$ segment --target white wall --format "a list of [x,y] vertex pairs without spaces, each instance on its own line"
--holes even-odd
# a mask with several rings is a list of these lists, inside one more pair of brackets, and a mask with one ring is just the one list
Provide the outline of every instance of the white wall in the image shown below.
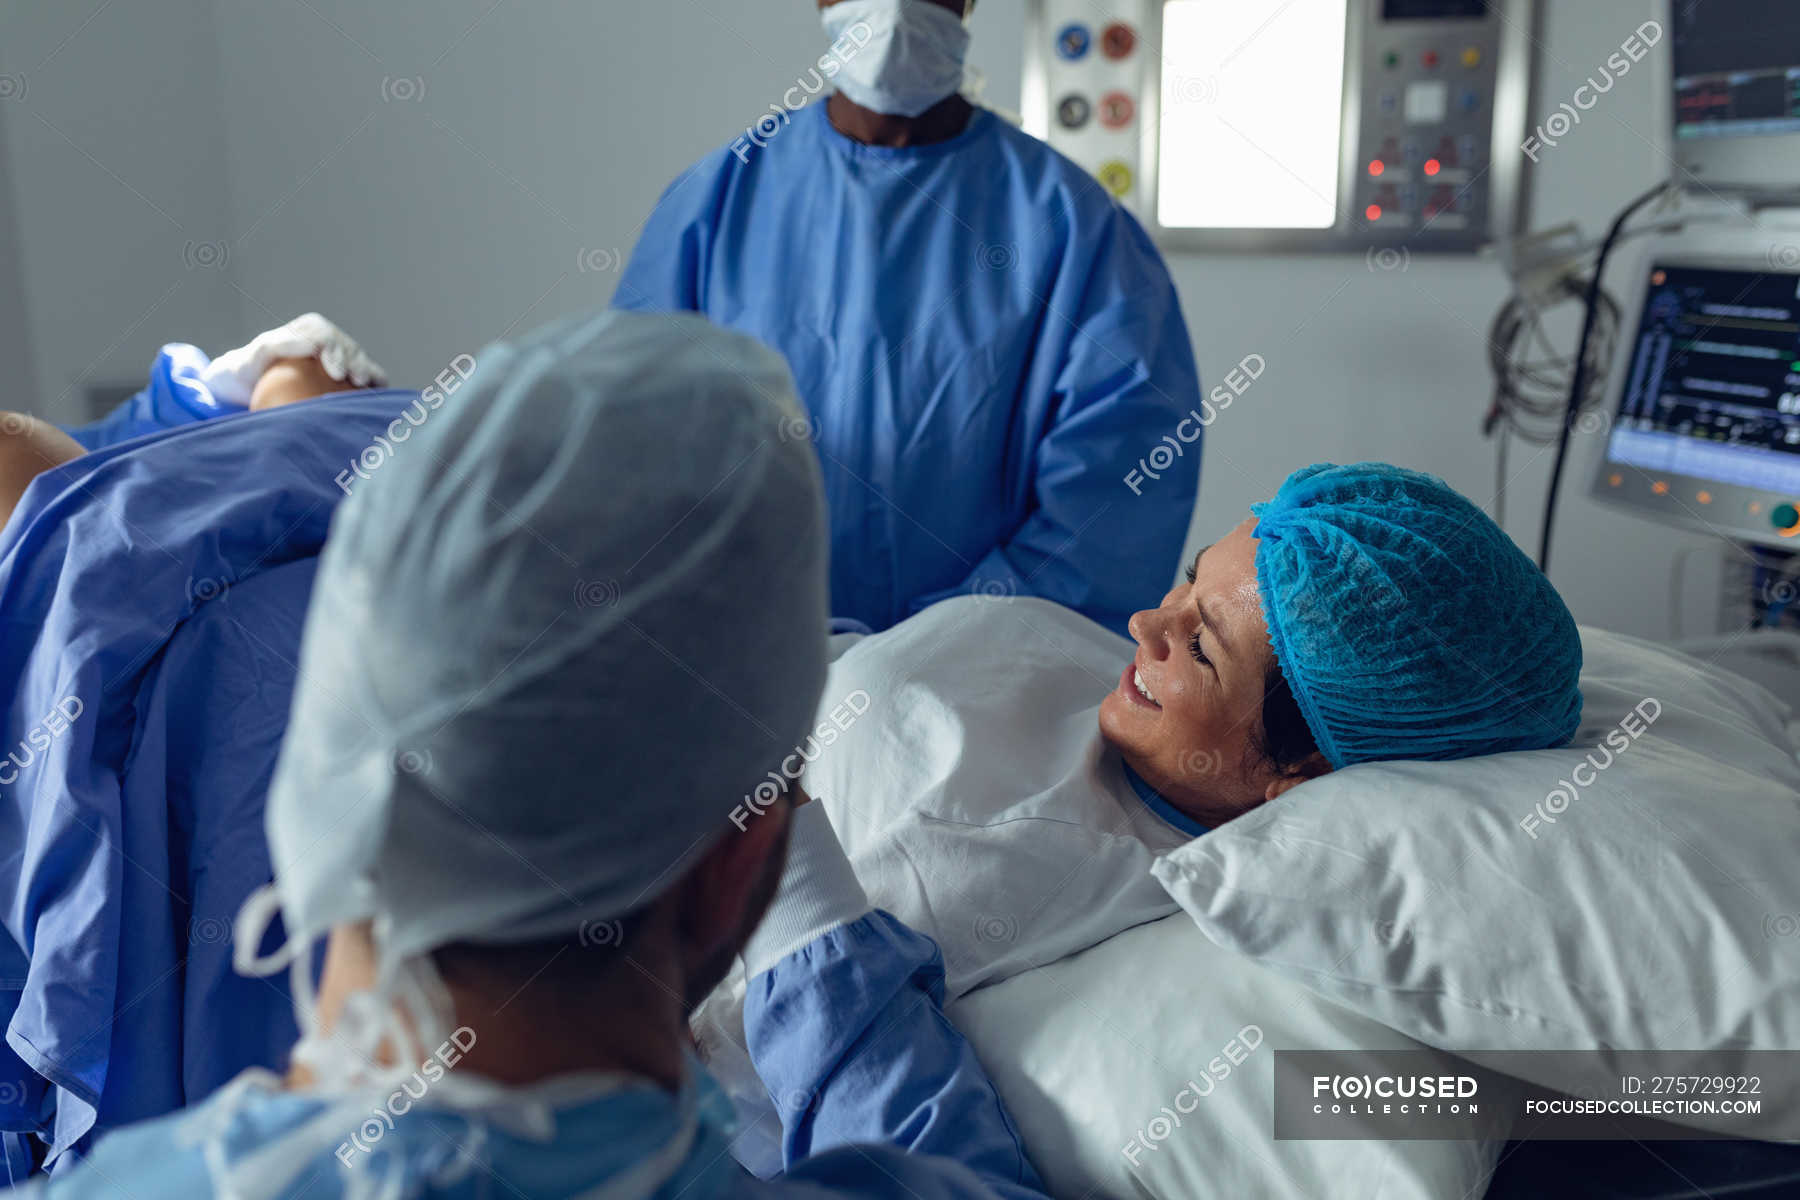
[[[821,52],[810,0],[423,0],[268,2],[161,0],[180,20],[103,15],[94,22],[160,47],[193,70],[155,95],[158,114],[188,114],[202,131],[183,153],[150,136],[144,67],[82,35],[69,45],[64,82],[32,83],[31,104],[51,102],[82,140],[107,141],[114,168],[174,215],[181,236],[122,189],[22,121],[29,143],[17,160],[70,181],[67,211],[52,201],[66,185],[34,181],[20,223],[33,239],[33,327],[46,378],[58,382],[176,279],[181,289],[108,361],[135,363],[164,336],[202,340],[224,320],[241,336],[308,307],[322,309],[359,334],[401,379],[419,379],[503,332],[604,303],[660,189],[694,158],[734,137]],[[1489,396],[1484,331],[1506,291],[1499,267],[1479,260],[1415,258],[1404,271],[1371,271],[1363,258],[1182,256],[1170,260],[1209,380],[1251,351],[1266,357],[1269,374],[1210,430],[1194,544],[1217,536],[1299,464],[1380,457],[1435,471],[1482,502],[1492,495],[1493,451],[1477,430]],[[1584,496],[1594,446],[1579,444],[1568,481],[1554,577],[1582,619],[1659,637],[1666,632],[1671,552],[1705,542],[1593,506]],[[1537,174],[1537,224],[1578,217],[1590,234],[1666,169],[1660,98],[1668,67],[1662,55],[1624,80]],[[1572,92],[1663,0],[1549,0],[1540,111]],[[1017,107],[1025,0],[983,0],[975,12],[977,55],[998,105]],[[1533,549],[1547,458],[1515,452],[1508,527]],[[181,241],[229,236],[231,296],[189,291],[214,278],[180,268]],[[44,49],[94,5],[22,23]],[[1,65],[29,58],[0,25]]]
[[0,389],[0,408],[31,407],[39,395],[26,296],[26,284],[22,270],[22,239],[18,226],[16,205],[12,202],[11,163],[4,112],[0,110],[0,361],[9,365],[9,383],[7,389]]
[[93,383],[140,381],[159,344],[173,339],[215,344],[236,335],[242,323],[230,273],[231,234],[213,23],[209,0],[159,0],[155,3],[51,2],[0,5],[0,145],[9,161],[0,174],[0,195],[20,253],[0,261],[0,296],[13,287],[26,297],[26,330],[35,366],[33,386],[0,402],[64,421],[80,416],[81,389]]
[[372,7],[352,0],[252,6],[221,1],[214,7],[223,55],[233,208],[244,231],[241,282],[259,310],[275,313],[317,306],[354,331],[368,330],[372,349],[400,377],[423,378],[461,351],[472,351],[502,332],[609,301],[624,257],[663,187],[688,163],[732,135],[731,115],[760,109],[794,81],[793,54],[817,25],[801,3],[526,1],[494,8],[491,0],[411,0]]

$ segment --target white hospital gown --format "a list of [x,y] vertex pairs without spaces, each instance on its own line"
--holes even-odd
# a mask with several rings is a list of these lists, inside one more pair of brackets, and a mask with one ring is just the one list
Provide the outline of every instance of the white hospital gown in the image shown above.
[[[1098,708],[1134,651],[1131,643],[1072,611],[1037,599],[975,597],[944,601],[887,632],[860,640],[831,667],[815,738],[801,750],[809,760],[803,783],[826,811],[872,903],[937,941],[944,954],[950,1006],[962,995],[1096,945],[1117,933],[1179,910],[1149,870],[1156,857],[1191,837],[1162,820],[1132,791],[1119,758],[1098,733]],[[694,1021],[704,1057],[742,1109],[767,1104],[741,1050],[741,978],[725,984]],[[767,1150],[741,1144],[735,1150],[752,1169],[770,1169]]]

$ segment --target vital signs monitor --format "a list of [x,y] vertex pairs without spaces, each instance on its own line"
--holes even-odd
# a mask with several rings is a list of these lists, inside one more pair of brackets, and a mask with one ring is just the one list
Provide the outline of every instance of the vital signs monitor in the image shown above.
[[1596,497],[1653,516],[1743,541],[1800,549],[1800,230],[1760,229],[1688,235],[1653,246],[1635,287],[1636,334],[1622,342],[1611,379],[1613,420],[1594,485]]
[[1674,90],[1674,147],[1679,166],[1711,191],[1734,190],[1766,195],[1793,196],[1800,191],[1800,4],[1785,0],[1675,0],[1671,7]]

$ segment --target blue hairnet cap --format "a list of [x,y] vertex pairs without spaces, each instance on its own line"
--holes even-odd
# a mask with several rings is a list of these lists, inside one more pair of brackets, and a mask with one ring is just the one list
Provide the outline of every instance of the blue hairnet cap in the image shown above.
[[1254,506],[1258,584],[1274,654],[1323,756],[1336,768],[1391,759],[1444,760],[1563,745],[1573,736],[1581,716],[1581,643],[1573,617],[1548,580],[1504,532],[1475,505],[1435,477],[1384,463],[1315,464],[1290,475],[1273,500]]

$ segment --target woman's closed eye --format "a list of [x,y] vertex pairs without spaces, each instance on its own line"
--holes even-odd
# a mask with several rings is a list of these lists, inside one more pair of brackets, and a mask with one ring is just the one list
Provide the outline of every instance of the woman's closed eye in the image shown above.
[[1201,646],[1198,631],[1189,636],[1188,644],[1192,657],[1199,663],[1203,665],[1210,665],[1210,661],[1205,654]]

